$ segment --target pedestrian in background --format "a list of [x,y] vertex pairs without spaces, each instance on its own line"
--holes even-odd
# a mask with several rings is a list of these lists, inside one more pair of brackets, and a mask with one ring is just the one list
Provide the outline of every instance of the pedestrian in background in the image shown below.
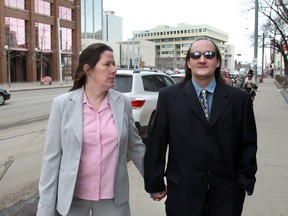
[[167,216],[233,216],[240,216],[242,211],[245,195],[252,195],[256,179],[255,174],[257,170],[256,154],[257,150],[257,133],[253,109],[249,94],[237,88],[221,83],[220,71],[221,67],[221,56],[216,44],[204,37],[195,41],[188,50],[185,61],[185,81],[160,90],[154,123],[149,133],[144,162],[144,169],[145,189],[154,200],[161,200],[167,193],[166,212]]
[[114,61],[113,51],[108,45],[97,43],[89,46],[81,52],[73,87],[68,92],[56,97],[53,101],[47,129],[47,133],[39,186],[40,197],[37,214],[39,216],[53,216],[57,214],[72,216],[88,216],[90,211],[93,216],[130,216],[128,174],[127,165],[128,157],[132,160],[142,175],[144,170],[143,163],[145,148],[141,138],[138,134],[132,114],[130,99],[122,94],[111,89],[113,87],[115,75],[117,68]]
[[258,86],[256,84],[255,77],[253,75],[253,70],[250,69],[247,74],[247,77],[245,79],[243,86],[244,86],[244,90],[249,93],[251,98],[252,102],[254,101],[256,95],[256,91],[258,88]]

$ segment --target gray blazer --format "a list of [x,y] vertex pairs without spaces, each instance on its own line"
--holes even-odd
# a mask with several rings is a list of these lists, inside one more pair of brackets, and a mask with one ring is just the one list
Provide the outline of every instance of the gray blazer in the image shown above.
[[[41,171],[39,186],[40,199],[38,205],[37,216],[55,216],[56,210],[62,215],[66,215],[70,208],[73,197],[75,184],[79,167],[83,138],[83,117],[82,113],[83,109],[83,88],[77,90],[65,93],[55,98],[54,98],[48,123],[44,153]],[[134,122],[130,101],[128,97],[116,91],[110,89],[107,94],[117,129],[118,135],[118,146],[119,154],[117,162],[117,170],[115,182],[115,204],[120,205],[129,201],[129,183],[127,165],[128,158],[129,156],[143,177],[144,173],[143,161],[145,150],[145,145],[139,135]]]

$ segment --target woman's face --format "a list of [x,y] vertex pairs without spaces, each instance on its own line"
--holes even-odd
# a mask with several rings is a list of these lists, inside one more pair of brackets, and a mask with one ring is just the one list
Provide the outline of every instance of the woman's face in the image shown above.
[[192,46],[190,50],[190,54],[197,52],[201,54],[202,54],[198,59],[193,59],[191,56],[187,63],[188,66],[191,70],[193,79],[198,80],[210,80],[214,79],[214,74],[217,67],[220,67],[220,62],[217,57],[215,54],[215,56],[211,55],[209,59],[203,55],[206,52],[213,51],[211,52],[216,53],[216,51],[214,46],[210,41],[206,40],[202,40],[195,42]]
[[107,90],[113,87],[114,83],[115,74],[117,70],[117,68],[115,65],[114,57],[113,52],[106,50],[108,51],[104,51],[100,56],[100,59],[96,65],[91,69],[87,72],[87,82],[92,84],[98,86],[105,88]]

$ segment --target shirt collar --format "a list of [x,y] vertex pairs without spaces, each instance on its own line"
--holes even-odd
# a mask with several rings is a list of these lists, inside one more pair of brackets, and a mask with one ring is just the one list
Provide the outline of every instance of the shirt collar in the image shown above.
[[[210,93],[214,94],[214,91],[216,86],[216,82],[215,78],[211,80],[211,81],[205,89],[207,91]],[[194,79],[192,77],[192,82],[196,91],[196,94],[199,96],[202,89]]]
[[[106,95],[99,110],[99,112],[109,107],[110,106],[107,94]],[[83,97],[83,104],[87,104],[88,106],[93,107],[90,103],[89,104],[88,98],[85,91],[84,90]]]

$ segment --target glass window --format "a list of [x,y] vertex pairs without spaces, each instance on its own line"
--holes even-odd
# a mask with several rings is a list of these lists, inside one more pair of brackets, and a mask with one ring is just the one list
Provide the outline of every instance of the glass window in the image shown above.
[[81,1],[81,27],[82,37],[87,38],[92,38],[100,40],[102,40],[102,15],[103,17],[102,10],[102,0],[84,0],[86,1]]
[[35,13],[40,14],[51,16],[51,8],[50,3],[47,2],[43,0],[36,0],[35,3]]
[[131,92],[132,88],[132,82],[133,78],[132,76],[120,75],[116,74],[115,78],[115,82],[113,88],[115,90],[119,91],[123,93],[127,92]]
[[25,0],[5,0],[5,6],[10,7],[16,8],[19,9],[23,9],[24,11],[25,7]]
[[142,76],[143,83],[144,89],[145,91],[158,92],[161,88],[169,86],[174,84],[174,80],[173,82],[172,78],[162,75],[148,75],[146,76]]
[[51,26],[47,24],[40,23],[36,23],[36,27],[35,25],[36,31],[36,46],[39,50],[44,51],[49,51],[53,50],[50,48],[52,47],[51,42]]
[[71,21],[72,19],[72,9],[70,8],[60,6],[59,8],[60,12],[59,10],[59,15],[60,19],[63,19]]
[[72,31],[71,29],[62,27],[61,30],[61,49],[66,51],[67,52],[72,50]]
[[147,75],[146,76],[142,76],[142,80],[144,89],[145,91],[156,92],[157,92],[157,89],[153,80],[153,76]]
[[25,21],[21,19],[11,18],[13,17],[6,17],[5,20],[5,25],[6,39],[6,43],[9,47],[14,48],[27,48],[26,41],[26,32]]

